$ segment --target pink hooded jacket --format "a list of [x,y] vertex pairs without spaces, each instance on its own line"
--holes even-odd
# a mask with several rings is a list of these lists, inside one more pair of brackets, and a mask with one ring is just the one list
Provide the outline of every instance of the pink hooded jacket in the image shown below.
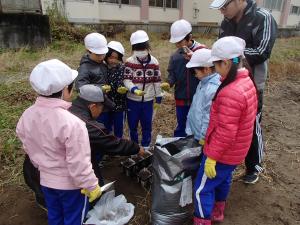
[[204,154],[220,163],[231,165],[238,165],[244,160],[248,151],[252,140],[254,125],[257,109],[257,98],[256,89],[249,75],[248,69],[240,69],[235,80],[221,90],[212,105],[210,116],[209,126],[206,134],[204,150]]
[[92,190],[99,183],[93,171],[90,157],[91,153],[88,134],[85,123],[66,110],[72,105],[62,99],[52,98],[38,97],[34,105],[25,110],[17,125],[16,132],[23,144],[24,151],[28,154],[32,162],[40,170],[40,184],[46,187],[63,190],[71,190],[85,188]]

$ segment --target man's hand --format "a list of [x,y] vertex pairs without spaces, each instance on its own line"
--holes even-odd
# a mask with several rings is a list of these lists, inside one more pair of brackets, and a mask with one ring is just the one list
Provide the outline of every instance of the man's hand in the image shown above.
[[143,157],[145,153],[145,151],[143,147],[140,147],[140,149],[138,153],[138,156]]

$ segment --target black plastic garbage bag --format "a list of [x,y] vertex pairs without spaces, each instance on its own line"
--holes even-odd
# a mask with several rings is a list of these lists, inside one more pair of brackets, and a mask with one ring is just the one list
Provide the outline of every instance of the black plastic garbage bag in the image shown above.
[[177,138],[167,138],[168,142],[167,144],[161,137],[160,139],[155,147],[153,155],[153,183],[151,188],[152,192],[152,205],[151,220],[153,225],[182,225],[191,216],[187,205],[181,205],[183,196],[185,197],[189,195],[191,200],[192,192],[192,180],[188,171],[189,165],[186,163],[193,159],[199,158],[201,151],[201,146],[196,142],[192,136],[188,137],[179,139]]

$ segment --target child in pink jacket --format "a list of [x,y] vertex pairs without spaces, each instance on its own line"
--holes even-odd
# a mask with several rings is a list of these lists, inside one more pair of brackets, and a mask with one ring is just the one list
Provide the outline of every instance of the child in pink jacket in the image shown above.
[[38,64],[33,70],[30,76],[30,82],[32,87],[39,95],[34,104],[23,113],[17,125],[16,131],[18,136],[23,144],[23,148],[32,162],[40,171],[40,181],[45,198],[48,211],[48,225],[81,225],[88,209],[87,199],[81,192],[85,193],[89,197],[91,201],[100,196],[101,192],[97,179],[92,168],[90,155],[91,153],[88,134],[85,123],[71,113],[67,110],[72,104],[64,100],[71,100],[72,91],[71,86],[78,73],[59,60],[53,59]]
[[221,75],[221,83],[214,96],[210,114],[210,120],[205,139],[204,154],[197,177],[194,190],[195,202],[194,225],[211,225],[211,221],[222,222],[224,217],[225,202],[229,193],[230,189],[233,171],[245,158],[251,143],[257,108],[257,93],[255,85],[248,70],[243,67],[242,59],[245,46],[245,41],[237,37],[230,36],[219,39],[213,46],[211,54],[213,55],[209,61],[214,63],[216,71]]

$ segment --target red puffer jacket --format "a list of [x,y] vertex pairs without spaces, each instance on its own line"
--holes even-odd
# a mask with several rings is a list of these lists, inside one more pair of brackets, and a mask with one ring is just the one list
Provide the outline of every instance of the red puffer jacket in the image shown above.
[[221,163],[231,165],[238,165],[244,160],[251,144],[257,108],[257,98],[256,89],[249,75],[248,69],[239,69],[236,80],[231,83],[222,89],[213,103],[211,109],[209,126],[206,134],[204,150],[205,155]]

